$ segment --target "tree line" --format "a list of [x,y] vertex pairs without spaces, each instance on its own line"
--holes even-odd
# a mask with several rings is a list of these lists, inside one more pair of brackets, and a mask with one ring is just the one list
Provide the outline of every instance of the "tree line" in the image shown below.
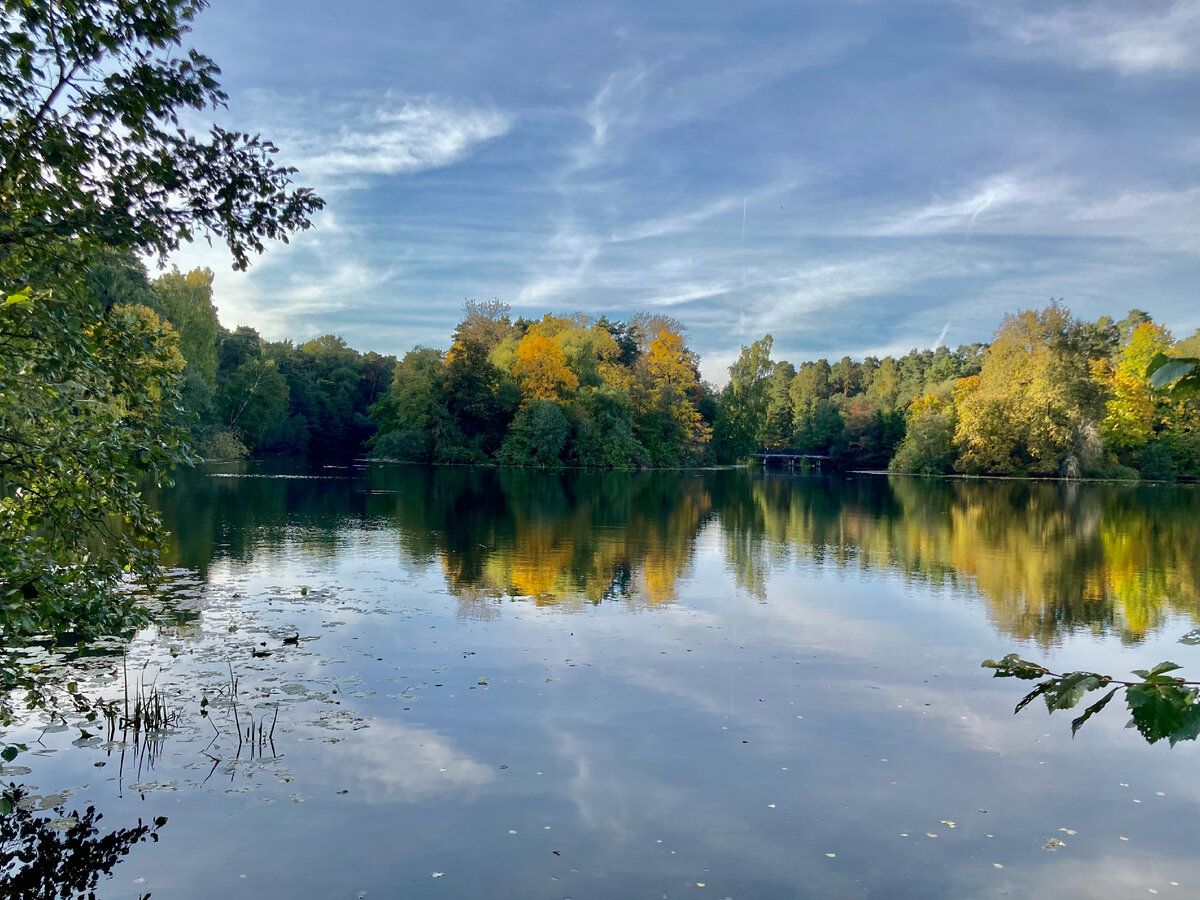
[[[1052,301],[1047,307],[1006,316],[989,344],[913,351],[900,358],[805,362],[797,369],[787,362],[770,360],[770,335],[742,350],[720,399],[714,432],[715,458],[730,461],[761,445],[826,453],[841,466],[931,474],[1174,479],[1200,477],[1200,406],[1194,388],[1195,357],[1200,346],[1200,330],[1180,342],[1142,310],[1133,309],[1120,322],[1106,316],[1092,322],[1075,319],[1064,305]],[[1185,389],[1163,390],[1154,385],[1156,368],[1167,374],[1192,380]]]
[[147,326],[172,331],[169,353],[180,357],[180,404],[172,424],[188,432],[194,452],[209,459],[231,459],[253,454],[356,454],[416,462],[598,468],[674,467],[736,463],[765,448],[823,454],[834,467],[915,473],[1170,479],[1200,477],[1200,407],[1195,396],[1155,389],[1150,380],[1155,360],[1196,356],[1197,334],[1179,342],[1144,311],[1133,309],[1122,319],[1077,320],[1061,303],[1006,316],[990,342],[912,351],[899,357],[791,362],[773,359],[770,334],[742,349],[720,391],[702,379],[682,322],[644,312],[624,321],[578,314],[514,318],[505,303],[467,301],[447,351],[420,346],[397,358],[353,349],[333,334],[304,342],[266,341],[248,325],[229,331],[217,320],[211,271],[167,272],[152,280],[133,257],[110,254],[92,273],[95,294],[104,304],[140,311]]
[[673,466],[737,463],[760,449],[775,448],[826,454],[836,467],[919,473],[1172,479],[1200,477],[1200,404],[1195,396],[1155,389],[1149,373],[1156,359],[1196,356],[1200,332],[1180,342],[1142,310],[1131,310],[1123,320],[1078,321],[1059,303],[1005,317],[991,343],[917,350],[895,357],[807,361],[798,366],[771,358],[771,335],[742,348],[726,386],[718,391],[699,377],[697,356],[688,348],[681,322],[642,313],[625,322],[580,315],[511,319],[507,305],[468,303],[449,352],[418,346],[399,361],[389,391],[369,412],[379,432],[369,441],[375,456],[417,461],[596,467]]

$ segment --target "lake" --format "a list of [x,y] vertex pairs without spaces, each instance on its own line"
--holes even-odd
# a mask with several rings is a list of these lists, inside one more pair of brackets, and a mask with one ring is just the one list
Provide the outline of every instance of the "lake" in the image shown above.
[[[1082,668],[1119,675],[1169,658],[1200,675],[1200,651],[1179,639],[1197,626],[1200,591],[1200,489],[1189,487],[796,475],[750,471],[549,474],[514,470],[249,463],[187,472],[157,499],[175,536],[156,626],[137,635],[124,659],[115,643],[72,662],[83,686],[123,703],[123,676],[167,699],[174,726],[137,737],[30,721],[9,735],[31,747],[3,769],[4,783],[27,784],[29,803],[85,818],[61,838],[98,842],[99,896],[175,898],[886,898],[1194,896],[1200,885],[1200,747],[1145,743],[1117,701],[1072,736],[1068,711],[1049,716],[1041,702],[1012,714],[1030,683],[994,678],[979,662],[1015,651],[1058,672]],[[80,859],[38,861],[60,881]]]

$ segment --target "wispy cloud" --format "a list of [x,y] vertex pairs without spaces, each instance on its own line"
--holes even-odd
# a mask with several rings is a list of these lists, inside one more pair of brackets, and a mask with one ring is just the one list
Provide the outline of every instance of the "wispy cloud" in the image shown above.
[[1046,10],[1040,2],[1034,10],[1022,10],[1011,5],[974,4],[983,21],[1021,48],[1081,68],[1111,68],[1125,75],[1165,72],[1172,73],[1192,71],[1200,66],[1200,6],[1191,0],[1176,0],[1172,2],[1094,2]]
[[644,65],[636,63],[611,73],[585,108],[582,117],[590,129],[590,135],[572,150],[572,169],[583,169],[598,164],[603,157],[603,150],[610,140],[613,126],[634,116],[648,71]]
[[449,166],[466,158],[477,146],[506,134],[512,126],[513,116],[496,110],[473,108],[450,102],[429,98],[398,101],[391,100],[353,115],[335,131],[326,133],[317,131],[295,136],[294,141],[300,158],[297,164],[305,174],[320,179],[360,175],[390,175],[407,174]]
[[961,235],[964,241],[972,234],[1010,234],[1073,237],[1110,238],[1135,242],[1162,252],[1187,252],[1193,250],[1200,223],[1200,187],[1131,189],[1127,186],[1109,186],[1067,176],[1038,176],[1008,171],[968,185],[949,198],[936,198],[916,208],[895,210],[880,223],[864,225],[863,234],[888,237],[922,237],[942,235]]
[[918,236],[960,232],[964,234],[974,227],[983,213],[1002,214],[1009,220],[1015,208],[1054,203],[1063,193],[1066,185],[1049,179],[1033,179],[1010,173],[988,177],[980,184],[974,185],[950,199],[936,199],[914,210],[903,212],[867,232],[885,236]]

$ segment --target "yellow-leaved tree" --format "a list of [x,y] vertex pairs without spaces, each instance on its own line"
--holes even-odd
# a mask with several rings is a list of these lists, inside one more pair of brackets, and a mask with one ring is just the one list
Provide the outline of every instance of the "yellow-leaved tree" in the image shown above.
[[531,400],[547,400],[560,404],[567,403],[571,395],[579,386],[579,378],[568,368],[566,355],[561,347],[553,340],[541,334],[527,333],[517,345],[516,358],[513,371],[521,386],[522,405],[527,406]]

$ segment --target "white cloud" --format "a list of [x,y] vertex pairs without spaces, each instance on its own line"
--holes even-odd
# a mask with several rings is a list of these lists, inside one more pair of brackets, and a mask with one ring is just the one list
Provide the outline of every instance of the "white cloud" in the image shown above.
[[[947,199],[936,198],[915,209],[893,211],[879,224],[868,224],[858,233],[894,237],[915,237],[960,234],[964,240],[974,234],[1013,234],[1080,237],[1116,238],[1144,244],[1162,252],[1188,252],[1194,249],[1195,236],[1200,225],[1200,188],[1162,189],[1109,186],[1067,177],[1042,177],[1009,171],[989,177],[960,191],[957,195]],[[845,233],[855,233],[852,226]]]
[[723,213],[742,208],[742,198],[724,197],[689,211],[652,219],[634,224],[625,229],[615,232],[612,236],[613,242],[622,242],[635,241],[689,231],[698,226]]
[[1001,5],[989,4],[976,6],[983,21],[1023,48],[1077,67],[1090,69],[1111,68],[1127,76],[1161,72],[1171,73],[1193,71],[1200,65],[1200,6],[1191,0],[1176,0],[1168,3],[1139,2],[1135,3],[1097,2],[1045,11],[1040,7],[1033,11],[1023,11],[1008,4]]
[[506,134],[512,126],[512,116],[495,110],[471,108],[432,99],[396,101],[389,100],[376,108],[360,112],[334,132],[314,132],[296,136],[292,141],[299,155],[297,165],[305,175],[321,179],[360,175],[387,175],[408,174],[452,165],[467,157],[478,145]]
[[969,188],[957,197],[949,200],[935,200],[915,210],[903,212],[891,218],[880,226],[869,228],[867,232],[885,236],[919,236],[958,232],[966,234],[986,212],[992,217],[1000,214],[1011,220],[1012,210],[1032,206],[1057,205],[1065,188],[1064,184],[1046,179],[1036,180],[1023,177],[1013,173],[1005,173],[987,178],[983,183]]
[[667,307],[684,304],[697,300],[719,296],[729,292],[734,286],[728,283],[721,282],[707,283],[697,283],[686,282],[666,288],[662,293],[656,294],[646,299],[645,303],[651,308]]
[[640,99],[640,88],[647,75],[647,69],[638,63],[610,74],[583,112],[583,118],[591,130],[589,139],[575,147],[572,153],[574,168],[585,168],[598,164],[602,158],[602,151],[610,139],[610,132],[614,125],[629,117]]

